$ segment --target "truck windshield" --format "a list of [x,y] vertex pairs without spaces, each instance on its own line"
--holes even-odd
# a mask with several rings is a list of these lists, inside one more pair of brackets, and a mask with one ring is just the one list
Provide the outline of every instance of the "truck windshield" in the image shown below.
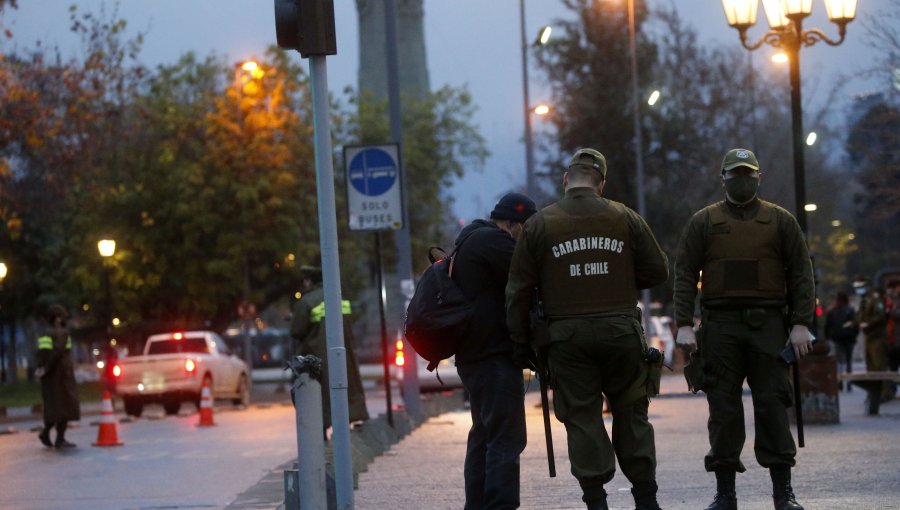
[[188,337],[178,341],[169,339],[156,341],[151,342],[147,353],[151,355],[158,354],[189,353],[208,353],[209,351],[204,337]]

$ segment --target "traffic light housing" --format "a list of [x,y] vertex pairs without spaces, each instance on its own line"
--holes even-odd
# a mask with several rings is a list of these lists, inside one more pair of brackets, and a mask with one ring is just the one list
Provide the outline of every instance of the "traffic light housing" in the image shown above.
[[276,36],[278,46],[285,49],[293,49],[299,51],[303,59],[311,56],[334,55],[336,51],[335,21],[333,0],[274,0]]

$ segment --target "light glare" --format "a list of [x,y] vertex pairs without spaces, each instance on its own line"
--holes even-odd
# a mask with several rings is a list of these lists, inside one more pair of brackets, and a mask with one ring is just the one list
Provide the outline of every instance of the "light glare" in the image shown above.
[[547,43],[550,37],[553,28],[549,26],[545,26],[541,31],[539,38],[539,44],[543,45]]
[[807,137],[806,139],[806,143],[809,147],[810,146],[814,145],[817,139],[817,135],[816,132],[810,132]]
[[658,90],[654,90],[651,94],[648,100],[648,105],[653,106],[657,103],[660,97],[660,93]]

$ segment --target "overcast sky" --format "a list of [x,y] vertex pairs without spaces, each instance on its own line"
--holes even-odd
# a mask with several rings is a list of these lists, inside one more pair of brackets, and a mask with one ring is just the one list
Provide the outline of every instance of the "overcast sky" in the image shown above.
[[[522,78],[518,0],[425,0],[425,28],[428,69],[433,90],[443,85],[467,86],[479,110],[475,118],[492,154],[481,173],[472,171],[450,191],[457,197],[456,214],[466,221],[487,215],[497,198],[508,190],[524,188],[524,167]],[[275,41],[273,0],[122,0],[118,16],[127,20],[129,29],[147,32],[141,61],[148,66],[173,63],[182,54],[191,50],[202,56],[212,53],[237,61],[257,57]],[[871,65],[875,55],[863,42],[863,22],[886,5],[887,0],[859,0],[858,19],[848,26],[848,40],[839,48],[820,44],[801,52],[805,102],[823,98],[841,70],[850,74]],[[19,10],[6,10],[2,24],[14,32],[13,44],[28,48],[40,39],[46,47],[56,44],[75,55],[75,40],[68,31],[68,7],[74,0],[19,0]],[[357,87],[358,47],[355,0],[335,0],[338,54],[327,59],[329,89],[338,96],[346,86]],[[704,43],[739,47],[738,32],[727,26],[720,0],[648,0],[650,6],[673,5],[697,30]],[[526,30],[531,34],[558,17],[570,16],[557,0],[528,0],[526,4]],[[836,36],[836,27],[827,21],[821,0],[814,0],[814,14],[805,26],[822,28],[829,36]],[[550,99],[533,66],[530,68],[532,103]],[[104,6],[108,11],[116,5],[108,0],[79,0],[79,10],[97,12]],[[847,86],[847,96],[875,89],[878,83],[858,81]],[[756,52],[755,66],[773,66],[767,59],[774,51],[767,47]],[[758,25],[751,30],[751,38],[759,38],[766,26],[761,5]],[[8,40],[0,43],[7,52],[14,48]],[[626,0],[597,0],[622,3]]]

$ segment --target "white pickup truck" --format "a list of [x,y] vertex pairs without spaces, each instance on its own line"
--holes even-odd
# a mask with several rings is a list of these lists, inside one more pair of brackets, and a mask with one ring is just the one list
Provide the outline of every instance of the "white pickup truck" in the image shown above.
[[208,331],[191,331],[152,335],[146,342],[143,355],[126,357],[118,360],[117,391],[123,400],[126,413],[135,417],[142,414],[145,403],[154,402],[162,404],[167,414],[177,414],[182,402],[195,402],[198,408],[204,383],[209,385],[213,398],[231,398],[237,406],[249,404],[250,384],[246,363],[230,352],[226,343],[215,333]]

